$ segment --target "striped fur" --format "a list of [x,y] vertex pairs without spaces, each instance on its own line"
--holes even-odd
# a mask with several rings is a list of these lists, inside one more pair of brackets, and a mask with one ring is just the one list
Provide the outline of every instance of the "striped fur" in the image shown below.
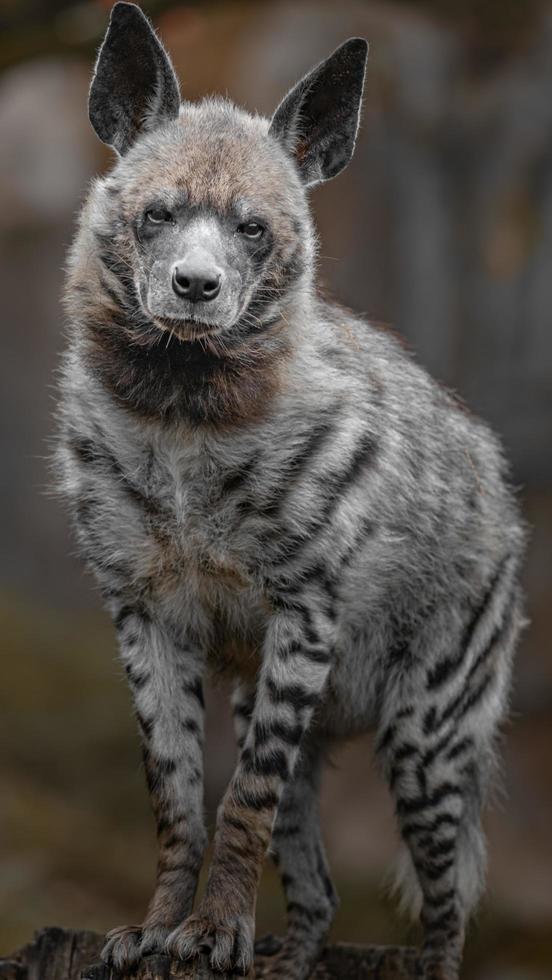
[[[422,969],[425,980],[457,980],[466,920],[482,890],[485,857],[480,814],[492,773],[497,728],[507,709],[512,656],[523,619],[518,578],[524,535],[497,439],[424,372],[392,337],[316,296],[314,275],[315,239],[299,163],[264,119],[249,116],[223,100],[207,100],[141,131],[107,177],[94,181],[69,260],[67,302],[70,330],[61,386],[58,462],[61,486],[71,503],[81,552],[98,579],[118,633],[121,656],[134,698],[159,841],[157,884],[143,924],[110,932],[103,956],[117,967],[128,967],[147,951],[165,950],[185,959],[208,947],[214,969],[248,972],[252,959],[257,885],[269,847],[279,865],[287,898],[289,930],[272,968],[272,980],[306,980],[328,932],[336,905],[318,826],[317,789],[324,750],[340,740],[371,729],[377,732],[377,753],[390,787],[405,848],[404,886],[423,924]],[[151,195],[184,193],[185,204],[224,224],[244,195],[254,200],[270,231],[263,251],[245,265],[244,310],[224,329],[198,338],[151,319],[141,298],[148,272],[135,228]],[[202,813],[203,678],[210,668],[233,676],[239,761],[219,810],[213,858],[205,896],[192,911],[205,840]]]

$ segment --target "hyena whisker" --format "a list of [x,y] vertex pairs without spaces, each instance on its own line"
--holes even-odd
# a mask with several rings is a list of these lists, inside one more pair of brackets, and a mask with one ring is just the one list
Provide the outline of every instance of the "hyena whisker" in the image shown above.
[[165,347],[168,348],[170,343],[173,339],[175,335],[175,329],[173,326],[168,334],[168,335]]

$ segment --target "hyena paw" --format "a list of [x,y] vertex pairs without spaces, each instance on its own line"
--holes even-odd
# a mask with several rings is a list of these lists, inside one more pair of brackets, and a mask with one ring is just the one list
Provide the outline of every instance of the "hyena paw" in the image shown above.
[[245,976],[250,972],[253,961],[254,921],[251,915],[218,916],[200,911],[187,919],[168,936],[165,947],[168,954],[177,959],[186,960],[207,953],[212,970],[223,972],[232,972]]
[[121,926],[110,931],[106,936],[106,942],[101,952],[102,960],[119,970],[123,970],[134,966],[139,960],[141,956],[140,948],[142,939],[142,926]]
[[144,957],[153,954],[164,954],[166,945],[167,938],[171,932],[171,928],[160,926],[143,926],[139,948],[140,957]]

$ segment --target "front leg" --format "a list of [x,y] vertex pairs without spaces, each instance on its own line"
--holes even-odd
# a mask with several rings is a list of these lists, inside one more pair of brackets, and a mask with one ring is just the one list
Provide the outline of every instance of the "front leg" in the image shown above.
[[184,960],[209,948],[211,965],[215,970],[232,971],[247,974],[252,965],[256,898],[259,880],[283,788],[293,772],[302,739],[324,689],[331,665],[332,635],[331,622],[323,612],[298,599],[279,608],[269,622],[251,721],[235,772],[219,809],[213,858],[204,898],[195,914],[172,932],[167,943],[168,952]]
[[142,925],[116,928],[109,935],[101,957],[119,969],[128,968],[148,952],[162,952],[169,932],[191,911],[205,844],[205,832],[203,818],[203,701],[202,686],[203,658],[196,644],[178,638],[156,622],[144,608],[119,605],[115,611],[121,658],[129,680],[142,740],[145,772],[157,826],[158,858],[156,887]]

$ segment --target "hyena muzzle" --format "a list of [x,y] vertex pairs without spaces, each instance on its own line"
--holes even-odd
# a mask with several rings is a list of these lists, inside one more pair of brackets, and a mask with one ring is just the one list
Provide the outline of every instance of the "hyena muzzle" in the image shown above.
[[[481,891],[486,858],[480,815],[493,771],[497,728],[507,708],[512,655],[523,620],[518,579],[524,536],[500,447],[490,431],[426,374],[391,336],[318,297],[314,283],[316,242],[307,199],[308,187],[339,174],[353,155],[368,45],[351,38],[299,82],[267,121],[218,98],[181,104],[178,83],[166,53],[139,7],[117,2],[98,58],[90,95],[90,118],[99,137],[118,152],[114,168],[90,188],[69,260],[66,300],[70,337],[62,374],[58,462],[83,555],[95,574],[114,623],[136,710],[159,844],[156,886],[142,925],[118,928],[108,935],[103,957],[119,970],[132,967],[145,953],[165,951],[184,960],[207,950],[213,970],[248,973],[253,960],[256,893],[268,848],[279,866],[287,900],[288,932],[272,959],[271,980],[306,980],[330,929],[337,902],[322,845],[317,799],[323,756],[332,743],[373,729],[377,755],[393,796],[404,852],[401,876],[423,929],[419,976],[456,980],[468,916]],[[205,894],[193,909],[205,841],[202,795],[203,679],[207,668],[231,676],[239,757],[219,810],[212,859]]]

